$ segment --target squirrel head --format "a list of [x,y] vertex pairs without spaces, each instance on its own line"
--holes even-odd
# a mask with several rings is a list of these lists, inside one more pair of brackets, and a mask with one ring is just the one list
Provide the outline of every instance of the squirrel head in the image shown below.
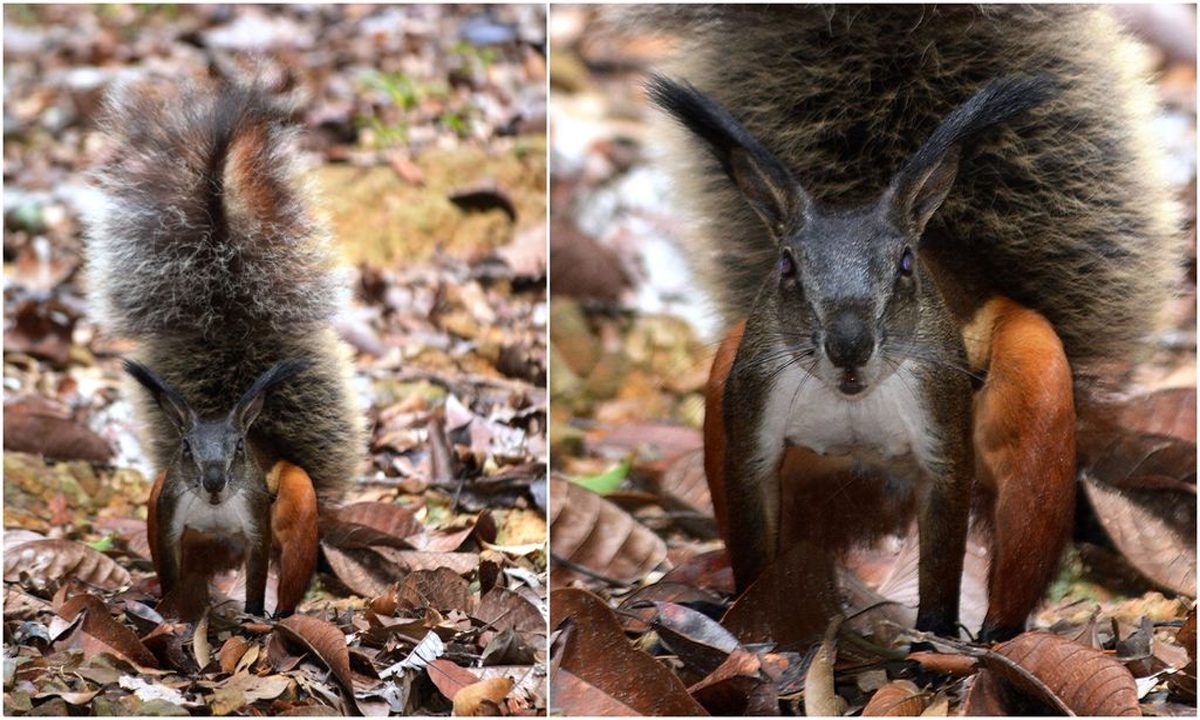
[[926,225],[952,189],[962,157],[986,131],[1049,99],[1054,92],[1049,78],[1009,76],[992,81],[948,115],[920,149],[912,155],[874,202],[851,208],[832,208],[812,198],[786,167],[722,106],[690,85],[654,75],[648,83],[649,98],[700,139],[761,221],[778,248],[778,261],[763,282],[776,301],[780,345],[802,360],[807,369],[847,396],[858,395],[894,371],[906,355],[923,352],[915,345],[923,285],[933,283],[921,261],[921,241]]
[[309,367],[311,362],[291,360],[278,363],[260,375],[232,409],[221,418],[201,418],[177,390],[151,369],[131,360],[124,360],[124,369],[148,390],[165,417],[179,434],[180,442],[168,469],[168,476],[182,480],[189,491],[213,505],[219,505],[241,490],[257,490],[265,480],[264,473],[248,444],[247,434],[262,410],[267,395],[272,388]]

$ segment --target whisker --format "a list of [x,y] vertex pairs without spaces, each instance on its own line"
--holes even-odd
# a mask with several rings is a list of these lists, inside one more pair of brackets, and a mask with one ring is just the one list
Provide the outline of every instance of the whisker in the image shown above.
[[883,352],[899,351],[902,355],[902,359],[906,360],[910,359],[914,361],[959,372],[976,381],[981,382],[985,381],[985,376],[974,373],[969,369],[958,364],[924,352],[924,348],[894,343]]

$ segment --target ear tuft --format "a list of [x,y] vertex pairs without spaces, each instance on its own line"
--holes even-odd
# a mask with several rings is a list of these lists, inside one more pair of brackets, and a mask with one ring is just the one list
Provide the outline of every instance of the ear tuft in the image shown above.
[[313,365],[312,360],[292,359],[279,362],[260,375],[238,402],[231,414],[234,423],[243,434],[253,424],[261,411],[267,395],[272,388],[307,369]]
[[185,433],[195,422],[195,414],[185,399],[166,381],[148,367],[130,359],[124,359],[122,364],[124,370],[149,391],[160,409],[180,434]]
[[803,190],[793,179],[786,167],[754,138],[726,109],[688,83],[677,82],[661,75],[653,74],[647,82],[646,89],[651,102],[669,114],[706,144],[707,148],[777,240],[787,229],[798,221],[808,200]]
[[932,215],[945,199],[954,183],[964,147],[984,133],[1051,99],[1058,92],[1055,83],[1047,76],[1028,77],[1012,75],[996,79],[990,82],[948,116],[924,144],[907,162],[893,180],[886,196],[902,219],[910,224],[919,236]]

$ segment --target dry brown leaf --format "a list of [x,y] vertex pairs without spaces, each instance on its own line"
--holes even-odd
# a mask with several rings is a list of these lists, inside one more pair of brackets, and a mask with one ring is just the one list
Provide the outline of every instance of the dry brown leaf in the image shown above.
[[1189,611],[1184,624],[1177,633],[1176,638],[1176,642],[1187,650],[1189,657],[1194,660],[1196,657],[1196,643],[1197,639],[1196,628],[1196,608],[1194,604]]
[[212,658],[211,649],[208,639],[209,615],[207,609],[196,624],[193,634],[193,652],[197,662],[197,666],[202,670],[210,663]]
[[82,643],[85,654],[89,655],[101,652],[110,652],[138,666],[146,668],[158,668],[158,663],[155,657],[129,628],[119,623],[112,617],[104,603],[100,599],[88,594],[81,594],[67,600],[58,611],[59,615],[68,621],[74,621],[81,613],[85,613],[82,625]]
[[939,692],[934,697],[927,708],[921,714],[921,716],[940,717],[945,717],[949,715],[949,697],[944,690]]
[[828,554],[823,548],[802,542],[795,545],[784,554],[780,555],[736,601],[722,619],[722,624],[743,643],[773,642],[782,645],[804,646],[819,638],[827,627],[828,620],[839,612],[838,595],[833,567]]
[[[611,578],[626,581],[636,581],[659,565],[666,558],[666,546],[663,540],[624,511],[598,495],[560,478],[552,477],[550,491],[551,546],[555,555]],[[579,575],[565,567],[557,566],[551,573],[551,587],[561,587]]]
[[[545,620],[537,608],[527,599],[517,593],[501,587],[495,587],[481,598],[478,608],[472,613],[472,617],[490,626],[493,631],[513,630],[520,634],[527,644],[533,647],[544,647],[546,628]],[[481,638],[481,642],[487,643],[486,639]]]
[[430,480],[440,484],[452,483],[456,477],[456,462],[446,432],[445,422],[443,418],[435,414],[430,417],[426,425],[426,430],[430,461]]
[[496,665],[472,669],[471,672],[477,675],[480,680],[486,680],[495,677],[507,677],[513,681],[514,685],[505,702],[510,714],[522,714],[524,708],[530,708],[529,702],[533,701],[539,707],[544,706],[546,691],[545,675],[528,665]]
[[862,712],[862,716],[918,716],[922,714],[928,705],[928,695],[910,680],[895,680],[880,688],[875,692]]
[[285,675],[277,675],[261,677],[247,673],[238,673],[227,679],[213,685],[213,695],[208,705],[214,714],[221,715],[230,714],[237,710],[260,700],[270,700],[279,697],[292,685],[293,680]]
[[1122,716],[1126,715],[1141,716],[1136,681],[1124,665],[1100,651],[1063,637],[1034,630],[993,648],[996,653],[1008,659],[1038,679],[1055,697],[1050,697],[1024,674],[992,656],[983,658],[984,665],[1024,692],[1052,704],[1055,698],[1078,715]]
[[604,691],[577,676],[568,670],[560,668],[553,675],[552,710],[555,714],[566,717],[575,716],[637,716],[643,714]]
[[460,575],[466,575],[475,570],[479,563],[480,554],[468,552],[446,552],[407,550],[398,550],[394,548],[375,548],[379,554],[406,572],[411,572],[419,570],[434,570],[440,567],[449,569]]
[[779,715],[778,691],[764,671],[759,656],[742,649],[736,649],[725,658],[724,662],[705,678],[689,688],[689,693],[714,716],[742,716]]
[[65,367],[70,357],[71,337],[76,314],[60,300],[52,298],[46,301],[29,298],[17,302],[11,313],[13,322],[4,332],[3,343],[6,351],[23,353],[46,360],[55,367]]
[[842,714],[846,705],[845,701],[836,693],[834,679],[834,665],[836,661],[837,645],[837,633],[844,619],[839,614],[831,621],[819,646],[811,661],[805,677],[804,705],[806,716],[838,716]]
[[468,670],[448,660],[438,658],[430,661],[426,667],[426,671],[431,680],[446,699],[453,701],[457,693],[464,688],[478,682],[479,678]]
[[429,552],[451,552],[457,550],[476,530],[481,517],[478,515],[468,521],[464,527],[439,528],[435,530],[425,530],[407,538],[408,545],[417,550]]
[[717,622],[700,612],[676,603],[659,601],[645,601],[652,603],[656,611],[651,623],[665,647],[674,653],[687,667],[704,674],[713,672],[725,662],[729,654],[742,648],[736,638]]
[[544,224],[540,223],[519,228],[514,234],[512,242],[496,249],[495,254],[508,265],[514,275],[521,277],[538,278],[544,275],[547,263],[546,229]]
[[404,548],[408,545],[401,541],[423,530],[423,526],[414,516],[410,508],[392,503],[374,502],[361,502],[342,507],[321,517],[321,535],[323,543],[341,548],[369,547],[377,545],[385,545]]
[[551,295],[611,302],[618,301],[622,292],[632,284],[619,256],[610,248],[577,229],[574,223],[556,213],[552,213],[550,236],[550,274],[553,280],[550,284]]
[[40,398],[31,398],[20,402],[6,403],[4,407],[3,440],[5,450],[31,453],[62,460],[81,460],[98,463],[105,463],[112,457],[113,451],[106,441],[83,424],[70,417],[66,410]]
[[1194,444],[1197,436],[1196,414],[1197,400],[1196,387],[1168,387],[1141,394],[1115,402],[1093,403],[1080,403],[1080,417],[1085,419],[1093,416],[1110,422],[1115,426],[1146,435],[1163,435]]
[[[569,636],[554,661],[560,669],[552,675],[552,695],[557,709],[569,713],[589,714],[595,711],[587,705],[596,700],[594,690],[598,690],[613,701],[647,715],[704,715],[704,710],[689,694],[676,675],[649,655],[634,648],[626,638],[613,612],[599,598],[583,590],[563,589],[551,593],[551,614],[553,626],[560,629],[570,627]],[[574,683],[572,678],[563,677],[565,682],[559,683],[560,670],[566,670],[583,683]]]
[[995,674],[986,669],[981,669],[971,680],[970,688],[963,703],[962,710],[965,716],[1002,716],[1011,714],[1008,705],[1007,695],[1008,691],[1002,680]]
[[511,690],[513,686],[513,680],[507,677],[496,677],[486,680],[482,680],[463,688],[456,693],[453,699],[453,716],[493,716],[498,714],[499,705]]
[[438,568],[434,570],[421,570],[409,574],[401,584],[397,596],[400,605],[415,609],[430,608],[440,611],[460,610],[469,615],[474,610],[476,601],[466,580],[448,568]]
[[674,459],[663,474],[659,482],[660,491],[668,496],[677,500],[684,505],[708,517],[712,517],[714,512],[713,505],[705,473],[703,448],[698,448]]
[[732,571],[727,552],[721,549],[693,556],[685,560],[665,574],[660,582],[673,582],[688,586],[708,590],[723,596],[731,596],[735,592]]
[[348,650],[344,633],[338,627],[327,621],[306,615],[293,615],[279,622],[275,627],[276,631],[291,639],[298,641],[321,660],[331,671],[342,689],[345,701],[354,707],[354,690]]
[[5,582],[20,582],[23,574],[33,580],[35,588],[44,586],[49,582],[59,583],[73,577],[89,585],[102,589],[115,590],[126,587],[132,582],[129,572],[107,556],[83,544],[63,539],[46,539],[27,542],[5,547],[4,557],[5,561],[4,578]]
[[403,569],[390,561],[379,551],[387,548],[368,549],[360,548],[345,550],[322,543],[323,552],[338,580],[353,592],[362,597],[373,598],[385,594],[389,585],[404,578]]
[[628,596],[620,603],[618,617],[626,631],[642,633],[650,629],[648,624],[654,617],[657,611],[653,604],[641,605],[645,601],[663,601],[683,604],[699,602],[707,603],[715,606],[721,604],[721,598],[716,594],[706,590],[677,582],[670,582],[665,580],[640,588]]
[[234,635],[227,639],[218,653],[218,661],[221,672],[228,673],[233,673],[237,668],[241,660],[251,645],[250,641],[241,636]]
[[1099,481],[1115,487],[1137,486],[1149,478],[1162,478],[1194,485],[1196,476],[1196,439],[1182,440],[1169,436],[1149,434],[1117,424],[1107,418],[1090,417],[1081,420],[1077,434],[1077,450],[1080,468]]
[[420,186],[425,184],[424,172],[408,156],[408,148],[401,148],[388,154],[388,164],[398,176],[411,185]]
[[968,676],[978,670],[978,658],[946,652],[921,651],[910,653],[906,658],[920,664],[925,671],[946,674],[956,676]]
[[1177,593],[1194,596],[1196,589],[1196,494],[1130,489],[1121,490],[1096,481],[1085,473],[1083,487],[1099,521],[1120,552],[1137,570],[1156,583]]

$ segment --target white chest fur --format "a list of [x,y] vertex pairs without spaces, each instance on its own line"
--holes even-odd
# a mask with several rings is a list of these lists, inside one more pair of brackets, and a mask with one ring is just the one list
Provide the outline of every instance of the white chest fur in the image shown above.
[[185,528],[194,530],[225,539],[232,543],[244,543],[255,535],[255,522],[251,513],[247,497],[241,493],[236,493],[218,505],[213,505],[203,498],[191,493],[185,493],[181,498],[179,506],[173,517],[172,532],[175,537],[180,537]]
[[915,380],[902,371],[891,374],[863,397],[848,397],[797,368],[783,373],[769,404],[770,427],[782,429],[784,439],[790,444],[807,448],[821,454],[850,455],[866,460],[897,458],[911,454],[920,462],[927,458],[929,449],[927,413],[917,395]]

